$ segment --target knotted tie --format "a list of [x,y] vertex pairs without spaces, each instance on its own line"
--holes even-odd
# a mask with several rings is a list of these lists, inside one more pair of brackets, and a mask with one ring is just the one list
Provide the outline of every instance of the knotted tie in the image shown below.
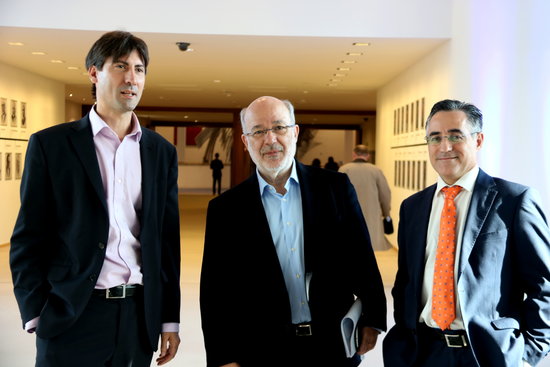
[[456,208],[454,200],[462,188],[458,186],[446,187],[441,189],[445,197],[444,206],[441,214],[439,235],[434,270],[432,297],[432,318],[442,330],[448,329],[455,318],[454,263],[455,265],[456,237]]

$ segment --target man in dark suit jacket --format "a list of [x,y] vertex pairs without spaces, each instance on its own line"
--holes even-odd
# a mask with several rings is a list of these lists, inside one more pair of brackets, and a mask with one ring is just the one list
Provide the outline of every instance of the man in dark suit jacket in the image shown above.
[[161,334],[161,353],[157,362],[162,365],[173,358],[179,345],[178,335],[180,298],[179,281],[180,253],[177,184],[177,155],[174,147],[156,133],[140,127],[134,110],[142,94],[148,60],[147,46],[142,40],[126,32],[105,33],[94,45],[85,60],[97,103],[83,119],[45,129],[32,135],[29,142],[21,188],[21,208],[11,240],[10,260],[15,292],[25,329],[37,335],[37,366],[149,366]]
[[[550,342],[550,231],[534,190],[527,187],[489,176],[477,166],[476,152],[481,148],[484,138],[482,131],[482,114],[474,105],[453,100],[445,100],[434,104],[426,125],[428,147],[431,163],[440,176],[438,183],[406,199],[401,206],[398,238],[399,248],[398,270],[393,291],[396,324],[389,332],[384,341],[384,359],[386,367],[417,366],[479,366],[483,367],[534,366],[548,353]],[[462,188],[454,200],[456,207],[456,248],[454,256],[454,317],[449,327],[441,328],[433,318],[432,306],[435,256],[439,227],[439,217],[444,198],[440,188],[456,184]]]
[[243,131],[242,140],[258,170],[244,182],[211,201],[208,209],[200,295],[202,323],[208,366],[348,366],[340,331],[340,322],[354,301],[354,294],[363,301],[363,313],[360,322],[361,343],[358,353],[363,354],[374,347],[379,331],[386,329],[386,307],[383,286],[363,216],[353,188],[346,175],[306,166],[294,160],[298,131],[291,103],[271,97],[260,97],[241,113]]

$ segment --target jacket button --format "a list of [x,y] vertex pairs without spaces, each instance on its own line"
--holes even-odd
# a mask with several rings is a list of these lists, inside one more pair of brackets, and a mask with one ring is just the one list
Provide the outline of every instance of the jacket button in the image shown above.
[[105,244],[100,242],[98,246],[102,251],[105,247]]
[[94,275],[90,275],[92,276],[89,276],[89,280],[93,282],[95,282],[96,278]]

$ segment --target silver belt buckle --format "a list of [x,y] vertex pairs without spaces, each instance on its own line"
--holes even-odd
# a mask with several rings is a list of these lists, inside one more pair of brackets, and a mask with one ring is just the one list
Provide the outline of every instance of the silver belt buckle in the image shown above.
[[460,348],[468,346],[464,335],[454,335],[444,334],[446,343],[448,347],[453,348]]
[[126,285],[122,285],[119,287],[122,287],[122,295],[120,296],[111,296],[110,291],[110,289],[106,289],[106,299],[121,299],[126,298]]
[[311,326],[310,324],[298,324],[300,325],[296,325],[296,336],[310,336],[312,335]]

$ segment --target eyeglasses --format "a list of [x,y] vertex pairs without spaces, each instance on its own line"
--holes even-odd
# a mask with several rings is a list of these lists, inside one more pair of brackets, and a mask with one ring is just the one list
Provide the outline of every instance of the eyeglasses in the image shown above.
[[471,135],[478,133],[480,132],[478,131],[463,135],[465,134],[454,134],[443,136],[442,135],[426,136],[425,139],[428,145],[440,145],[445,137],[448,140],[450,144],[456,144],[461,143],[465,141],[466,136]]
[[292,127],[296,126],[296,124],[291,124],[293,125],[279,125],[269,129],[256,130],[248,133],[243,133],[243,135],[257,139],[265,137],[269,131],[270,131],[276,135],[281,136],[285,135],[286,134],[288,129]]

